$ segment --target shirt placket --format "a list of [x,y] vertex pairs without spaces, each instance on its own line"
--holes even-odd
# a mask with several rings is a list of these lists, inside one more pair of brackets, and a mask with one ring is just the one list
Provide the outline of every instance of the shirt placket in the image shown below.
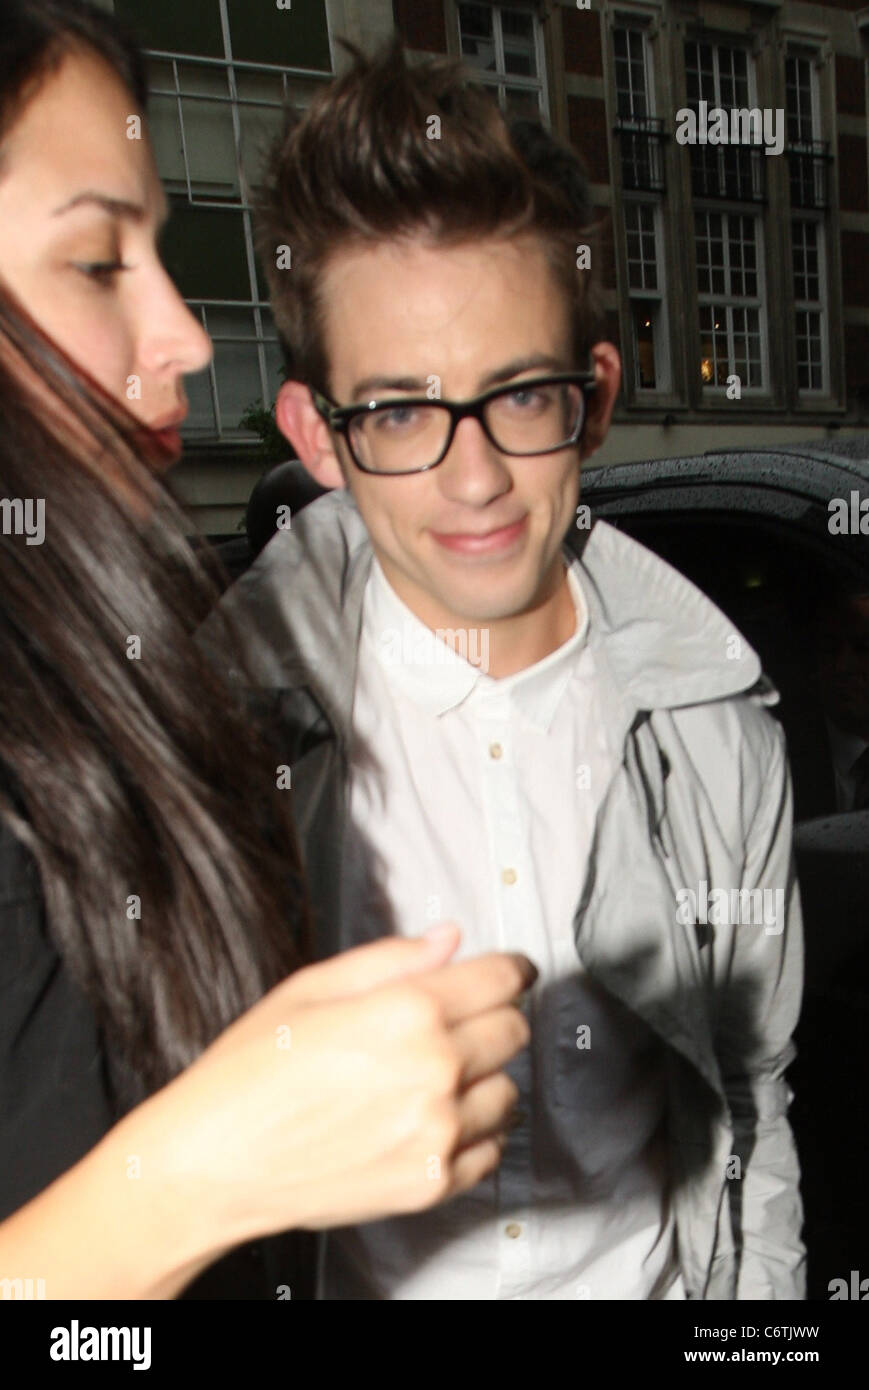
[[[497,949],[526,952],[535,962],[541,961],[545,938],[537,896],[515,759],[515,735],[508,700],[502,696],[480,702],[476,722],[490,850],[489,873],[497,927]],[[497,1257],[495,1299],[521,1298],[530,1281],[533,1208],[531,1148],[531,1133],[533,1069],[530,1044],[505,1069],[520,1089],[514,1119],[496,1176]],[[533,1027],[533,1000],[529,998],[522,1007]]]

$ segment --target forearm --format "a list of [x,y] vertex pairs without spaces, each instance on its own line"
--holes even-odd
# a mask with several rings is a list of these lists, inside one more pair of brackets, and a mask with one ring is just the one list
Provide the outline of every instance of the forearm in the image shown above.
[[165,1116],[153,1100],[134,1111],[78,1163],[0,1225],[0,1279],[44,1279],[45,1296],[50,1299],[171,1299],[229,1247],[215,1239],[215,1222],[209,1221],[206,1183],[194,1191],[188,1178],[174,1170],[165,1160]]

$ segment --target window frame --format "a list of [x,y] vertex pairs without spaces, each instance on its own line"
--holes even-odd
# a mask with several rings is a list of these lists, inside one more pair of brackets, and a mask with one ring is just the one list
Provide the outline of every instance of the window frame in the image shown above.
[[[817,387],[801,387],[799,380],[800,361],[795,357],[796,390],[799,401],[827,399],[831,389],[831,365],[829,359],[829,295],[827,269],[827,240],[825,223],[822,215],[806,216],[803,209],[796,210],[792,209],[790,217],[792,258],[791,267],[791,289],[794,319],[799,312],[819,313],[820,319],[821,373],[821,385]],[[816,229],[817,239],[818,285],[819,295],[816,301],[798,298],[796,290],[796,271],[794,255],[794,228],[796,224],[811,225]],[[794,322],[794,340],[797,344],[796,326]]]
[[[548,64],[546,60],[545,39],[538,6],[533,3],[509,5],[488,0],[453,0],[454,28],[458,55],[476,80],[485,86],[497,88],[498,105],[502,112],[506,112],[506,88],[513,87],[535,93],[538,97],[538,109],[543,123],[549,126],[551,122]],[[464,56],[462,45],[463,33],[461,15],[462,4],[474,2],[493,12],[493,36],[495,44],[495,71],[491,72],[478,68]],[[535,79],[504,71],[504,50],[502,16],[505,11],[527,14],[532,20],[535,57],[538,75]]]
[[[698,361],[702,363],[702,341],[704,334],[701,311],[706,308],[723,307],[727,313],[727,328],[728,376],[737,375],[734,352],[735,339],[732,316],[732,309],[756,309],[758,313],[758,334],[760,345],[761,383],[752,387],[740,380],[740,398],[765,399],[771,395],[769,359],[766,253],[766,240],[762,217],[754,206],[725,203],[710,203],[705,200],[692,205],[694,248],[697,268],[696,295],[698,314],[698,341],[701,351]],[[755,254],[758,292],[757,296],[735,295],[727,283],[722,293],[701,290],[699,280],[698,236],[696,223],[698,215],[706,217],[718,216],[727,221],[727,227],[722,227],[723,267],[727,282],[730,278],[729,248],[731,239],[729,224],[730,217],[748,218],[755,227]],[[705,401],[727,400],[727,386],[704,382],[701,375],[701,398]]]
[[[634,392],[638,400],[644,401],[659,395],[669,395],[673,388],[666,267],[663,252],[663,206],[660,199],[626,195],[622,201],[622,220],[624,228],[627,300],[630,307],[630,337]],[[656,288],[631,286],[630,277],[630,259],[628,253],[628,209],[635,208],[652,210],[656,276]],[[654,302],[657,311],[653,329],[655,368],[655,386],[642,385],[639,364],[639,352],[634,305],[639,302]]]
[[[252,335],[219,332],[212,336],[216,349],[225,342],[249,345],[256,354],[256,369],[263,406],[267,409],[275,393],[268,353],[274,354],[278,342],[269,301],[260,294],[253,227],[253,200],[243,157],[242,109],[261,107],[280,111],[289,97],[289,82],[329,83],[334,75],[334,42],[327,3],[323,0],[332,67],[332,72],[235,59],[232,47],[231,21],[226,0],[212,0],[219,12],[224,48],[224,57],[176,53],[170,50],[144,48],[145,61],[168,69],[169,85],[164,85],[164,74],[148,73],[148,96],[174,105],[174,128],[179,136],[183,178],[163,177],[169,199],[182,200],[188,207],[238,212],[242,219],[248,291],[247,299],[205,298],[184,298],[191,311],[207,332],[209,310],[246,311],[251,315],[254,331]],[[233,187],[232,197],[214,197],[191,175],[191,147],[185,127],[185,104],[198,102],[229,107],[232,130],[233,163],[226,168]],[[222,409],[217,349],[207,368],[209,400],[214,423],[209,427],[185,426],[181,432],[190,443],[254,442],[256,435],[237,424],[225,424],[226,409]],[[240,95],[237,77],[250,74],[262,74],[281,78],[282,100],[265,100]],[[183,72],[190,69],[205,70],[224,75],[220,91],[183,90]]]

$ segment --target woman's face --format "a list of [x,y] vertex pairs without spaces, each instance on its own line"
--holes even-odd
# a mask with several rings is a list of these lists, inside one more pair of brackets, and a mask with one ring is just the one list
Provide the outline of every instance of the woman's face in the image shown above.
[[187,309],[161,263],[156,243],[168,210],[148,139],[131,97],[107,65],[94,56],[74,54],[44,81],[0,146],[0,275],[46,332],[105,389],[148,427],[167,431],[165,442],[174,454],[181,453],[176,429],[188,411],[182,376],[205,368],[211,357],[210,339]]

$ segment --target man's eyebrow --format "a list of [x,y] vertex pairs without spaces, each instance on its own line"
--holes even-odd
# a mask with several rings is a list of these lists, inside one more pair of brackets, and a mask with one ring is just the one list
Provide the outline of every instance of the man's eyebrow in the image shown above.
[[558,373],[569,370],[569,364],[562,358],[548,354],[537,353],[513,361],[487,374],[480,382],[480,390],[484,391],[490,387],[504,383],[521,374],[530,370],[542,369]]
[[415,392],[424,393],[428,384],[426,379],[407,377],[370,376],[359,381],[354,387],[351,393],[351,399],[355,401],[359,397],[370,395],[372,391],[382,391]]
[[54,211],[53,216],[59,217],[83,205],[94,205],[115,217],[137,222],[146,221],[146,210],[142,205],[124,199],[120,199],[95,191],[87,190],[78,194]]
[[[504,383],[525,372],[538,369],[559,372],[570,370],[565,359],[548,354],[538,353],[512,361],[486,374],[479,383],[479,390],[484,391],[490,387]],[[425,394],[430,384],[430,378],[371,376],[363,379],[355,385],[350,398],[354,401],[375,391],[411,392]]]

